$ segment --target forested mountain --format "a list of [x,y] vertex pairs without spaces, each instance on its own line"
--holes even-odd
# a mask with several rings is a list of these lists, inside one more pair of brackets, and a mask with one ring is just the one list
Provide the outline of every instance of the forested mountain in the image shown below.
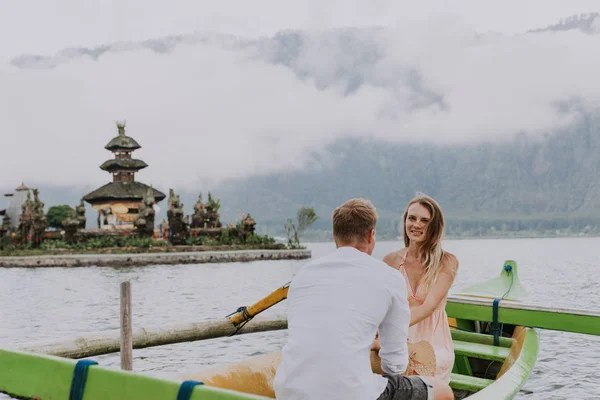
[[429,194],[439,201],[448,216],[450,234],[489,234],[490,229],[498,231],[545,230],[598,231],[600,220],[600,186],[598,182],[600,167],[600,126],[598,118],[584,116],[580,122],[568,129],[542,138],[519,137],[506,143],[484,143],[472,145],[448,146],[401,144],[367,140],[342,140],[329,147],[330,156],[323,159],[315,158],[314,166],[300,172],[276,173],[227,182],[214,191],[222,200],[225,212],[233,213],[251,211],[262,223],[274,227],[282,227],[286,217],[293,217],[295,211],[302,205],[314,205],[322,219],[316,226],[322,229],[328,229],[333,208],[348,198],[362,196],[373,200],[381,215],[380,232],[393,235],[406,202],[418,192]]

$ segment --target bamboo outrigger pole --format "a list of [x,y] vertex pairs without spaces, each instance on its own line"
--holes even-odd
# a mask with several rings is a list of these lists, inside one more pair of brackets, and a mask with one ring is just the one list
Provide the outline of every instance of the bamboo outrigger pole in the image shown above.
[[[261,321],[249,321],[256,315],[287,298],[288,289],[290,283],[288,282],[251,306],[247,307],[241,307],[227,318],[183,325],[166,327],[161,329],[150,329],[140,328],[131,334],[132,348],[137,349],[159,346],[170,344],[203,340],[235,335],[245,333],[273,331],[287,328],[287,319],[278,318]],[[19,350],[70,358],[81,358],[121,351],[120,332],[102,332],[61,342],[44,343],[26,347]]]

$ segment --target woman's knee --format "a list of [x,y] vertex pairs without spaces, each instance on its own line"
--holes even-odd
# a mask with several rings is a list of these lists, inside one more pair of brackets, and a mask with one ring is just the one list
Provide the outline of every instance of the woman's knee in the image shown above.
[[426,377],[426,379],[430,384],[433,388],[434,400],[453,400],[454,396],[453,392],[449,385],[443,381],[437,378],[431,377]]

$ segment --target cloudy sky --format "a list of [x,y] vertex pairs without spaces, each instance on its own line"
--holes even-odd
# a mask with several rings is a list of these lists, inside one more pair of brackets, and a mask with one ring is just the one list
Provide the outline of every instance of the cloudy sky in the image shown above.
[[98,166],[111,156],[103,147],[116,133],[115,120],[127,119],[128,132],[144,146],[134,155],[151,165],[137,176],[146,183],[179,187],[282,168],[300,168],[311,152],[320,151],[328,142],[344,136],[370,136],[385,140],[451,143],[509,139],[521,131],[534,136],[570,123],[578,114],[559,105],[575,101],[591,108],[600,103],[600,17],[594,23],[590,34],[578,30],[525,34],[528,30],[546,27],[575,14],[600,11],[597,1],[425,1],[420,3],[392,1],[231,1],[227,2],[134,0],[57,0],[53,2],[6,0],[0,7],[0,55],[1,187],[13,187],[19,183],[100,184],[110,179]]

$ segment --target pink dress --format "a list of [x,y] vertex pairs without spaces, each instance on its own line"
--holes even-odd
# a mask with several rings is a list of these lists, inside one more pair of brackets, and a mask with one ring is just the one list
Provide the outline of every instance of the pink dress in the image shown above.
[[[450,330],[448,322],[448,317],[445,310],[446,302],[445,296],[438,306],[431,315],[420,322],[410,327],[408,338],[409,342],[415,343],[424,340],[428,341],[433,346],[436,356],[436,377],[443,380],[448,384],[450,380],[450,376],[454,363],[455,358]],[[409,298],[412,297],[420,303],[424,302],[427,295],[420,283],[417,287],[417,293],[414,292],[404,266],[406,258],[406,252],[398,269],[403,275],[406,281]]]

